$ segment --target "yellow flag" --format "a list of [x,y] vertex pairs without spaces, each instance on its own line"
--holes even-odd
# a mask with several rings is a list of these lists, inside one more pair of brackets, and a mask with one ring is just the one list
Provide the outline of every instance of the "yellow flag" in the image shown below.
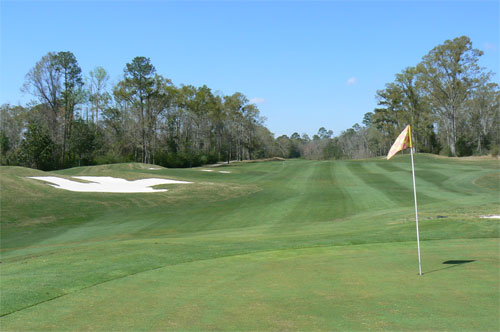
[[395,142],[392,146],[387,156],[387,161],[391,158],[400,151],[401,151],[409,147],[412,148],[411,129],[410,125],[407,125],[406,127],[401,133],[398,137]]

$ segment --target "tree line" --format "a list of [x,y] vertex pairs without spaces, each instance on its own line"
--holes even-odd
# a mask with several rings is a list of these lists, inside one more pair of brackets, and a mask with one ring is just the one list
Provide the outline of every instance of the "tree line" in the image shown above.
[[275,137],[265,126],[257,106],[253,104],[240,92],[226,95],[215,93],[207,86],[174,85],[171,80],[157,73],[149,58],[138,56],[125,65],[121,80],[110,87],[109,76],[104,68],[97,67],[84,76],[73,52],[50,52],[41,58],[26,75],[22,90],[35,98],[25,106],[1,105],[0,144],[2,165],[22,165],[46,170],[84,165],[134,161],[172,167],[188,167],[221,161],[276,157],[318,159],[352,159],[386,155],[396,136],[408,124],[412,125],[416,151],[455,156],[490,153],[497,156],[500,142],[500,92],[498,84],[492,82],[493,73],[478,65],[483,52],[473,47],[470,38],[463,36],[445,42],[429,51],[417,65],[408,67],[395,75],[395,80],[376,92],[377,107],[364,115],[361,124],[355,124],[337,136],[322,126],[314,136],[296,133]]
[[376,92],[377,108],[365,114],[360,125],[356,123],[336,137],[326,133],[325,128],[321,128],[312,139],[307,135],[294,134],[277,138],[277,144],[285,148],[284,157],[302,157],[310,159],[342,159],[365,158],[386,155],[398,134],[409,124],[413,127],[413,141],[417,151],[452,156],[465,156],[490,153],[497,157],[500,143],[500,92],[498,84],[491,81],[493,73],[479,66],[479,60],[483,52],[473,47],[470,39],[465,36],[446,41],[429,51],[416,66],[407,67],[395,76],[395,80]]
[[2,105],[1,110],[2,122],[0,132],[2,155],[2,164],[22,165],[46,170],[84,165],[132,161],[157,164],[169,167],[188,167],[225,160],[271,157],[272,150],[266,148],[273,135],[265,128],[257,106],[253,104],[240,92],[229,95],[216,94],[206,85],[199,87],[188,85],[175,86],[169,79],[157,73],[149,58],[137,57],[125,65],[122,79],[113,86],[109,87],[109,76],[104,68],[98,66],[84,77],[73,52],[50,52],[41,58],[27,74],[22,90],[34,96],[35,100],[26,106]]

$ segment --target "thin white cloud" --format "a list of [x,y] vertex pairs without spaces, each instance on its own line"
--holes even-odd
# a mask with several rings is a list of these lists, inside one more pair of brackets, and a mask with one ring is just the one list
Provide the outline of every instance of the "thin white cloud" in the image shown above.
[[250,99],[250,103],[257,104],[265,103],[267,99],[259,97],[255,97]]
[[483,45],[484,49],[487,50],[491,50],[495,51],[497,47],[496,47],[495,43],[493,43],[485,42]]
[[352,77],[348,79],[346,83],[350,86],[350,85],[354,85],[357,81],[356,77]]

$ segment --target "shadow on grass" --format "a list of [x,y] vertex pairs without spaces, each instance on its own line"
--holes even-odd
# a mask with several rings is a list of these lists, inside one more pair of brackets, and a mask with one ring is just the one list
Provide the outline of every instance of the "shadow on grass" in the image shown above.
[[468,263],[476,261],[474,260],[449,260],[442,263],[443,264],[452,264],[456,265]]
[[441,264],[449,265],[451,266],[443,267],[443,268],[430,271],[423,273],[426,274],[441,271],[447,269],[448,269],[459,266],[460,265],[468,263],[474,262],[477,260],[449,260],[444,262]]

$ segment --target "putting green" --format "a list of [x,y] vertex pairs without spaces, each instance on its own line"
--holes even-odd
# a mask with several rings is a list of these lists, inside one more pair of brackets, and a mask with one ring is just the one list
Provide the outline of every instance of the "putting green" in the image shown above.
[[[1,201],[2,205],[1,324],[4,330],[208,330],[313,330],[497,330],[499,325],[499,259],[498,220],[480,219],[479,215],[499,213],[498,175],[498,160],[466,161],[417,154],[416,169],[421,225],[423,276],[418,276],[411,176],[408,155],[390,161],[380,160],[319,162],[298,160],[232,165],[223,169],[232,173],[202,172],[197,169],[147,170],[152,165],[128,164],[78,168],[48,173],[21,168],[1,167]],[[162,185],[168,192],[144,194],[75,193],[56,189],[25,176],[112,176],[132,179],[159,177],[195,182],[189,186]]]

